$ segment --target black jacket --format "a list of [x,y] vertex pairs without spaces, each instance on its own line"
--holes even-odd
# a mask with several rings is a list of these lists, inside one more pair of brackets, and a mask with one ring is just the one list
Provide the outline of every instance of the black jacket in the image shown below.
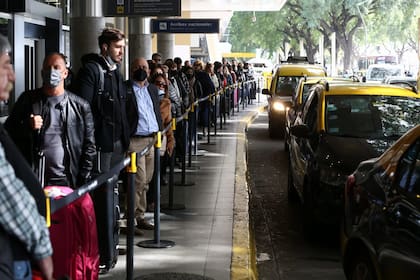
[[[103,152],[113,152],[114,142],[121,140],[124,149],[127,150],[129,143],[129,133],[126,109],[126,88],[118,64],[116,69],[110,70],[103,57],[98,54],[88,54],[82,57],[82,62],[83,66],[79,71],[76,79],[72,87],[77,94],[87,100],[91,106],[94,119],[95,131],[95,136],[97,149]],[[100,73],[97,64],[99,64],[103,70],[104,74],[104,82],[103,86],[104,90],[101,94],[99,90],[101,86],[100,79]]]
[[[65,150],[65,156],[69,159],[67,175],[71,187],[75,188],[86,182],[90,179],[93,164],[93,160],[96,154],[92,113],[89,105],[87,101],[66,90],[64,99],[58,104],[66,117],[66,128],[64,133],[67,144],[64,148]],[[18,99],[10,115],[6,121],[5,126],[11,137],[31,166],[38,169],[38,154],[45,131],[45,127],[38,132],[33,130],[30,125],[30,118],[31,114],[42,114],[46,99],[41,89],[38,89],[30,91],[24,92]],[[43,116],[45,125],[49,116]]]
[[[138,123],[139,118],[138,113],[138,107],[136,99],[134,92],[132,88],[133,85],[131,80],[127,80],[126,85],[128,90],[127,93],[127,115],[129,124],[130,132],[130,136],[133,136],[135,134]],[[160,110],[160,101],[158,92],[158,88],[153,84],[149,84],[147,88],[150,96],[152,100],[157,123],[158,121],[159,131],[163,131],[163,127],[162,120]]]

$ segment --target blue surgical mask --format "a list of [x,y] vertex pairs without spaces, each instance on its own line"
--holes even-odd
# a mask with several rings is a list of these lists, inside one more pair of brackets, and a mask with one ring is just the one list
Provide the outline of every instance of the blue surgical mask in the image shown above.
[[58,86],[62,80],[61,75],[62,74],[60,70],[54,69],[47,69],[49,70],[44,70],[42,73],[43,82],[48,86],[54,88]]

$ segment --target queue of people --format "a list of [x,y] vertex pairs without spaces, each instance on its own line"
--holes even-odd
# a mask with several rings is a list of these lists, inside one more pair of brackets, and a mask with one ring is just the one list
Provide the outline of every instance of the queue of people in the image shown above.
[[[45,210],[42,205],[45,199],[42,189],[46,186],[64,186],[76,189],[99,175],[107,173],[113,166],[122,161],[128,152],[140,152],[155,138],[157,132],[161,131],[171,123],[172,118],[179,118],[194,101],[206,97],[235,83],[252,79],[248,66],[234,61],[230,64],[226,61],[204,64],[201,60],[182,62],[181,58],[168,59],[162,64],[162,54],[154,53],[149,61],[141,56],[132,60],[130,67],[130,78],[125,82],[120,71],[125,45],[125,36],[119,29],[105,28],[98,38],[99,52],[82,56],[83,65],[69,86],[66,82],[69,73],[66,67],[66,59],[61,53],[50,53],[45,57],[42,68],[43,87],[21,94],[5,124],[5,129],[0,125],[0,134],[10,135],[17,156],[23,156],[23,168],[14,165],[15,160],[10,159],[0,136],[0,171],[2,175],[0,181],[0,240],[16,240],[17,245],[0,254],[0,279],[31,279],[31,268],[35,265],[46,279],[53,279],[52,250],[48,229],[45,223]],[[105,273],[114,266],[119,253],[124,253],[119,246],[119,204],[126,203],[117,196],[122,190],[118,184],[119,174],[112,174],[111,179],[90,193],[95,207],[100,264],[98,269]],[[154,175],[154,146],[144,156],[137,159],[135,209],[136,235],[143,235],[142,230],[154,230],[154,225],[145,219],[145,212],[155,207],[149,187]],[[215,117],[229,115],[236,102],[244,102],[249,99],[250,91],[246,85],[240,93],[230,89],[216,101],[199,102],[199,122],[203,135],[209,133],[208,128],[215,123]],[[162,158],[162,184],[166,183],[165,175],[169,157],[184,154],[186,148],[182,140],[196,132],[189,129],[186,137],[181,122],[174,135],[172,129],[166,130]],[[9,56],[10,46],[6,38],[0,35],[0,100],[7,100],[14,81],[14,75]],[[18,258],[14,247],[24,247],[24,258]],[[31,175],[20,176],[23,170]],[[19,278],[19,274],[25,275],[29,278]],[[212,113],[213,107],[217,110],[216,115]]]

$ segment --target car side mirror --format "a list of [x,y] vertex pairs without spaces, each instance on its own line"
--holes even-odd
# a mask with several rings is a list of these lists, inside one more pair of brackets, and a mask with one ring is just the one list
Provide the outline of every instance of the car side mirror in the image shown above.
[[300,125],[295,125],[290,128],[290,133],[293,135],[297,137],[304,138],[309,138],[311,133],[309,128],[307,125],[303,124],[298,124]]
[[267,95],[271,95],[271,94],[268,89],[262,89],[262,94]]

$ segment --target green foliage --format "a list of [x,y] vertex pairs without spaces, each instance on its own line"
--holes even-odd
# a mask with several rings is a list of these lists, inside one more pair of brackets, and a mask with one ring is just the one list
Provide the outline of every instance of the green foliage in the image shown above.
[[401,45],[415,45],[417,19],[414,15],[419,8],[417,0],[313,0],[309,1],[303,0],[288,0],[280,11],[266,12],[256,12],[256,21],[252,22],[252,12],[235,12],[230,23],[230,41],[232,45],[232,51],[251,51],[257,48],[262,48],[271,54],[280,51],[284,51],[284,47],[287,42],[296,50],[299,45],[299,41],[303,39],[305,48],[309,55],[316,51],[319,36],[323,34],[328,45],[328,39],[332,32],[336,32],[337,40],[337,47],[343,50],[345,68],[349,67],[354,50],[361,47],[354,46],[355,42],[364,42],[364,33],[357,30],[364,29],[363,20],[366,24],[368,33],[368,42],[372,44],[387,42],[396,42]]

